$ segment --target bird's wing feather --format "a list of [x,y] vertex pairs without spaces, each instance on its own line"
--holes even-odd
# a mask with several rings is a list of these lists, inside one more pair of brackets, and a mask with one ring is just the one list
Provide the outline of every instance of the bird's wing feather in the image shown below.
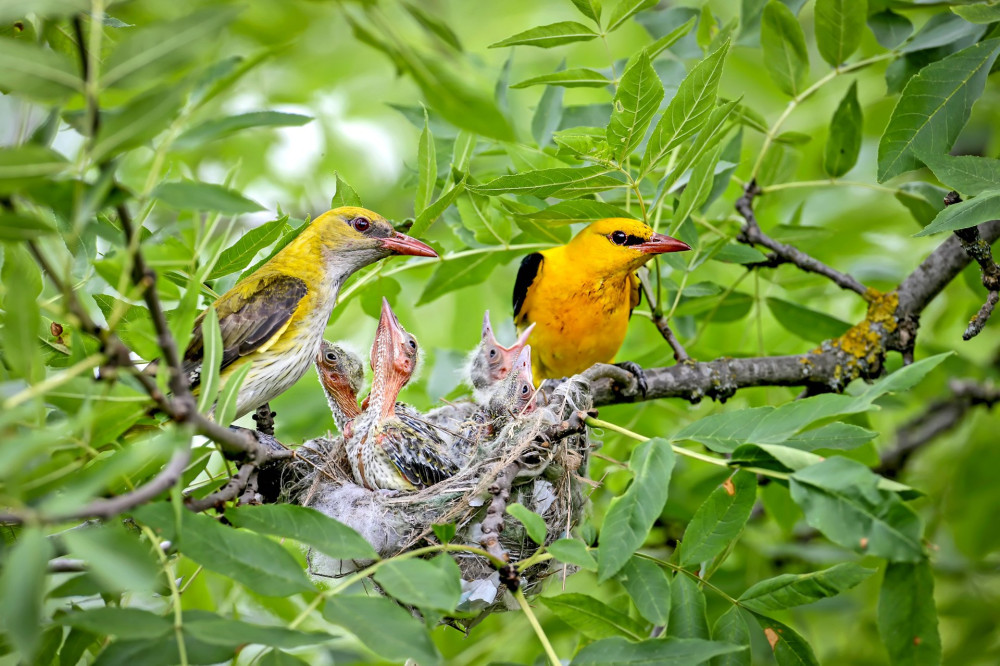
[[409,418],[400,418],[402,425],[393,435],[385,437],[379,442],[392,462],[407,480],[416,487],[421,488],[435,484],[457,473],[458,469],[457,465],[443,455],[444,443],[433,431],[424,424]]
[[521,319],[521,312],[528,294],[528,290],[536,278],[543,262],[543,255],[537,252],[528,255],[523,258],[517,275],[513,291],[513,307],[515,323],[519,323]]
[[[300,302],[307,292],[306,283],[301,279],[286,275],[264,275],[248,295],[236,290],[227,293],[214,306],[218,314],[223,346],[223,351],[220,369],[224,369],[240,358],[261,349],[287,326]],[[193,335],[183,358],[183,368],[192,387],[199,383],[204,347],[201,325],[204,313],[195,322]]]
[[630,301],[629,316],[631,316],[633,310],[640,304],[642,299],[641,284],[640,279],[637,274],[630,274]]

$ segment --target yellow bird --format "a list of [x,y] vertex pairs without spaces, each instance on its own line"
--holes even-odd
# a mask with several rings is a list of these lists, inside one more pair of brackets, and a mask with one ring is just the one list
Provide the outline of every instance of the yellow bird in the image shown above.
[[[611,363],[624,341],[631,312],[640,300],[640,286],[636,271],[657,254],[691,249],[686,243],[656,232],[641,221],[623,218],[608,218],[593,223],[582,230],[567,244],[528,255],[522,261],[513,290],[514,319],[519,331],[535,325],[527,340],[532,349],[532,367],[538,378],[559,378],[579,373],[596,363]],[[638,365],[627,363],[621,365],[636,373]]]
[[[239,282],[212,304],[218,316],[222,335],[221,384],[246,364],[252,364],[237,396],[236,419],[286,391],[305,373],[316,357],[341,285],[355,271],[393,254],[436,257],[435,251],[424,243],[395,231],[390,223],[377,213],[359,207],[341,207],[320,215],[291,242],[260,268]],[[199,385],[204,350],[201,324],[204,314],[195,322],[193,335],[183,358],[183,368],[192,389]]]

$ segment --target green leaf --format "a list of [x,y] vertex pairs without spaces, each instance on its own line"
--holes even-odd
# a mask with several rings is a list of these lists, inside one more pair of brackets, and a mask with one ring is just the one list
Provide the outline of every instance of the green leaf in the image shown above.
[[680,564],[685,567],[699,564],[713,558],[724,550],[742,531],[755,502],[757,484],[755,475],[745,472],[739,471],[714,490],[695,513],[684,532],[680,548]]
[[455,523],[451,522],[442,524],[436,523],[431,526],[435,535],[442,544],[450,543],[455,537],[457,529]]
[[854,53],[860,44],[864,31],[867,13],[867,0],[817,0],[815,8],[815,33],[818,50],[826,62],[834,67],[841,65]]
[[971,5],[952,6],[950,10],[970,23],[981,24],[989,24],[1000,20],[1000,5],[994,4],[969,4]]
[[276,649],[273,649],[263,654],[259,661],[260,666],[309,666],[308,662],[302,660],[295,656]]
[[98,607],[69,613],[58,618],[59,623],[95,634],[114,636],[121,639],[155,639],[173,631],[173,621],[148,611],[129,607]]
[[954,156],[943,154],[921,153],[920,158],[941,182],[951,189],[968,196],[976,196],[988,191],[997,189],[1000,179],[1000,160],[978,156]]
[[481,185],[469,186],[469,190],[481,195],[492,196],[509,193],[523,195],[530,195],[542,198],[554,196],[566,189],[584,187],[608,173],[608,168],[601,166],[589,166],[591,167],[545,169],[501,176]]
[[615,94],[613,111],[607,129],[607,140],[616,159],[621,162],[627,158],[644,137],[647,129],[664,96],[663,87],[646,53],[642,51],[624,71]]
[[265,645],[270,647],[293,648],[327,642],[331,638],[327,632],[307,632],[294,630],[281,626],[250,623],[201,611],[185,611],[183,617],[184,634],[208,645],[225,646],[237,652],[242,646],[250,644]]
[[696,65],[686,76],[651,133],[642,161],[640,175],[644,176],[676,147],[692,137],[705,127],[716,106],[718,87],[729,46],[728,42]]
[[623,494],[612,499],[602,528],[598,551],[599,581],[603,582],[614,576],[628,561],[636,550],[642,546],[650,529],[666,503],[670,478],[674,465],[674,454],[667,440],[655,438],[639,444],[632,452],[629,467],[633,474],[633,482]]
[[820,666],[809,644],[803,637],[786,625],[771,618],[755,613],[751,613],[764,631],[767,639],[772,648],[777,666]]
[[[912,53],[946,46],[951,47],[957,43],[962,45],[947,52],[953,52],[978,40],[986,32],[984,27],[970,23],[955,15],[946,13],[939,13],[931,16],[908,42],[904,43],[899,50],[903,53]],[[936,56],[931,54],[934,59],[946,53],[941,53]]]
[[873,574],[874,570],[866,569],[852,563],[842,563],[825,570],[803,574],[784,574],[754,584],[739,597],[740,604],[753,611],[764,612],[781,610],[813,602],[838,595],[856,586]]
[[773,297],[767,297],[768,308],[780,325],[788,331],[808,342],[815,342],[841,336],[851,328],[851,324],[821,312],[816,311],[797,304]]
[[674,211],[673,224],[678,227],[687,220],[689,216],[705,202],[712,190],[716,169],[721,154],[722,146],[717,146],[714,150],[705,153],[697,162],[692,171],[690,179],[682,192]]
[[418,177],[414,203],[414,208],[416,215],[425,210],[432,200],[437,177],[437,167],[434,138],[429,127],[427,115],[425,109],[424,126],[419,139],[417,159]]
[[554,542],[547,547],[548,552],[552,554],[556,559],[565,563],[574,565],[586,570],[597,571],[597,563],[592,554],[589,552],[585,543],[577,539],[569,538],[563,538]]
[[62,17],[89,10],[90,4],[85,0],[32,0],[31,4],[27,5],[21,0],[0,0],[0,23],[12,23],[19,19],[24,19],[29,12],[43,18],[52,17]]
[[934,598],[934,576],[929,562],[925,559],[915,563],[888,563],[880,592],[877,617],[879,633],[889,653],[891,664],[913,666],[934,666],[942,663],[942,647]]
[[625,637],[631,640],[641,640],[645,632],[641,624],[628,616],[613,609],[591,596],[577,593],[565,593],[557,596],[539,597],[540,601],[561,620],[588,638],[595,640],[617,636]]
[[698,17],[693,16],[685,22],[662,37],[658,39],[646,49],[650,59],[655,60],[661,53],[687,35],[698,21]]
[[426,283],[419,299],[417,305],[432,302],[444,294],[462,288],[479,284],[485,281],[497,266],[508,262],[522,254],[518,251],[505,251],[498,248],[497,250],[458,258],[440,262],[431,277]]
[[174,84],[153,89],[134,98],[121,108],[101,114],[101,122],[94,145],[92,159],[96,162],[150,141],[166,128],[174,120],[184,101],[187,89],[180,85]]
[[567,87],[585,87],[602,88],[613,83],[610,79],[595,70],[584,68],[575,68],[558,71],[549,74],[531,78],[512,85],[511,89],[517,89],[540,85]]
[[619,0],[617,4],[611,9],[608,19],[606,32],[609,33],[615,30],[630,18],[639,12],[652,7],[657,4],[658,0]]
[[416,219],[409,232],[413,236],[422,236],[432,224],[453,204],[456,199],[466,188],[466,181],[464,176],[463,179],[444,192],[431,204],[417,215]]
[[58,174],[70,166],[64,157],[50,148],[34,145],[25,145],[14,148],[0,148],[0,194],[8,194],[13,193]]
[[57,229],[37,216],[17,213],[0,212],[0,241],[10,241],[15,242],[19,241],[36,240],[41,236],[55,233]]
[[1000,189],[995,189],[983,193],[973,198],[945,207],[928,226],[913,236],[920,237],[942,232],[972,227],[984,222],[1000,218]]
[[154,528],[166,539],[176,542],[182,553],[205,568],[231,578],[264,596],[283,597],[314,589],[300,565],[288,551],[273,541],[256,533],[225,527],[209,516],[180,510],[180,533],[176,532],[176,519],[173,508],[169,504],[160,502],[141,507],[133,513],[138,520]]
[[[552,135],[559,127],[562,117],[563,110],[562,105],[565,90],[558,86],[547,86],[543,92],[532,118],[531,127],[532,136],[540,148],[544,148],[552,139]],[[565,71],[565,60],[563,60],[557,71]]]
[[497,244],[507,244],[514,232],[514,228],[509,216],[503,214],[493,205],[488,197],[469,192],[463,197],[459,198],[456,204],[463,226],[473,233],[475,240],[480,243],[492,245]]
[[882,47],[888,49],[894,49],[907,39],[913,31],[913,24],[905,17],[888,9],[868,16],[868,25]]
[[732,652],[715,658],[712,662],[712,666],[751,666],[750,639],[749,628],[743,612],[739,607],[734,605],[719,617],[712,629],[712,640],[745,647],[745,650]]
[[199,45],[207,43],[219,34],[239,13],[238,9],[228,7],[207,9],[188,14],[174,21],[153,23],[148,27],[131,31],[115,48],[102,65],[100,82],[103,87],[135,87],[147,84],[156,77],[194,59],[199,53]]
[[0,38],[0,59],[4,64],[0,71],[0,90],[44,102],[58,103],[81,91],[83,86],[77,65],[65,54],[24,41]]
[[202,123],[183,132],[173,143],[174,148],[181,149],[190,149],[199,148],[210,142],[228,137],[237,132],[248,129],[264,127],[293,127],[302,126],[312,121],[312,117],[305,115],[272,111],[260,111],[247,113],[221,118],[215,118]]
[[805,451],[814,451],[818,449],[828,449],[849,450],[862,445],[874,439],[877,433],[855,425],[836,422],[794,435],[783,441],[784,446],[799,449]]
[[947,153],[969,118],[973,104],[982,94],[988,74],[1000,50],[1000,39],[991,39],[974,45],[927,66],[909,80],[893,111],[879,144],[878,159],[878,181],[883,182],[895,176],[920,167],[918,155]]
[[5,553],[3,570],[0,574],[0,615],[6,636],[17,650],[24,663],[33,663],[33,657],[39,645],[42,627],[43,602],[47,564],[52,555],[52,547],[44,534],[38,528],[29,528],[22,531],[15,542]]
[[428,31],[441,39],[441,41],[459,51],[463,50],[461,43],[458,36],[447,23],[426,12],[418,6],[408,2],[402,2],[404,7],[410,15]]
[[287,504],[272,504],[255,506],[246,505],[228,509],[225,515],[235,526],[274,536],[293,539],[313,547],[331,557],[341,559],[374,559],[378,557],[372,545],[353,529],[312,508]]
[[461,573],[454,561],[446,554],[441,554],[432,561],[417,559],[394,560],[390,559],[377,570],[374,576],[375,580],[389,595],[406,604],[449,612],[454,610],[461,598]]
[[529,219],[543,221],[549,224],[569,224],[581,222],[590,222],[607,218],[634,218],[630,213],[616,206],[603,202],[585,199],[572,199],[574,200],[560,201],[545,209],[523,216]]
[[571,666],[604,666],[608,664],[624,665],[697,666],[715,657],[746,650],[746,646],[740,646],[722,642],[694,639],[665,638],[649,639],[638,642],[630,642],[623,638],[617,637],[598,641],[583,648],[571,662]]
[[535,27],[490,45],[488,48],[506,47],[519,45],[534,46],[542,48],[549,48],[573,42],[587,41],[597,38],[598,34],[586,26],[577,22],[565,21]]
[[324,607],[323,616],[329,621],[345,628],[357,637],[366,647],[387,660],[401,662],[412,658],[423,666],[441,663],[441,657],[423,624],[394,602],[386,598],[336,595],[328,599]]
[[547,534],[547,527],[543,518],[520,503],[512,503],[507,505],[507,513],[515,518],[522,523],[529,538],[537,544],[544,545]]
[[258,253],[275,242],[286,232],[288,225],[288,215],[282,215],[277,219],[262,224],[247,231],[234,243],[221,253],[207,279],[212,280],[231,274],[246,268]]
[[4,360],[14,374],[32,384],[42,381],[45,373],[39,352],[38,337],[42,324],[39,300],[43,287],[42,277],[39,267],[23,246],[7,244],[4,248],[4,260],[0,273],[4,285],[18,285],[17,289],[7,289],[3,301],[3,326],[0,330]]
[[571,0],[577,9],[586,17],[594,21],[599,27],[600,23],[601,9],[601,4],[599,0]]
[[862,464],[842,457],[836,456],[791,474],[790,487],[793,500],[803,509],[807,522],[833,541],[856,552],[883,557],[891,561],[914,562],[925,557],[921,543],[922,527],[919,517],[894,493],[878,488],[878,477]]
[[65,532],[64,540],[71,554],[87,563],[91,574],[105,589],[118,592],[154,591],[160,582],[160,565],[154,558],[149,544],[140,542],[139,535],[112,523],[107,525]]
[[855,80],[836,109],[832,118],[824,155],[824,169],[829,176],[836,178],[845,175],[857,162],[862,140],[863,120],[862,111],[857,99],[857,83]]
[[335,182],[336,190],[334,195],[331,200],[331,209],[347,206],[358,207],[362,207],[362,202],[360,197],[355,189],[340,177],[338,172],[335,172]]
[[679,638],[708,638],[709,634],[706,613],[706,601],[704,593],[697,583],[685,574],[677,573],[674,578],[671,587],[671,602],[670,617],[667,624],[669,636]]
[[804,33],[796,17],[789,8],[777,0],[772,0],[764,7],[761,26],[761,43],[763,48],[764,66],[779,89],[790,96],[795,97],[802,91],[804,80],[808,73],[809,65]]
[[215,211],[228,215],[236,215],[264,210],[261,205],[222,185],[190,181],[161,182],[153,191],[152,195],[168,205],[179,210],[200,210]]
[[915,181],[901,184],[893,197],[909,210],[914,219],[922,226],[929,225],[940,211],[944,209],[943,197],[948,193],[948,189],[943,188],[924,182]]
[[671,607],[671,588],[670,579],[658,565],[646,559],[633,555],[619,574],[619,578],[640,614],[647,620],[655,625],[665,626],[669,618]]
[[215,419],[220,425],[228,426],[235,419],[239,391],[251,368],[252,363],[245,363],[227,376],[222,385],[215,409]]

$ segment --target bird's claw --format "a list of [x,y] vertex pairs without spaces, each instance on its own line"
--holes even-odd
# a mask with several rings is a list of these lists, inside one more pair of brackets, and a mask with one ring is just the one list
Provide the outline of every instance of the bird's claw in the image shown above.
[[633,375],[635,377],[638,389],[642,396],[645,397],[648,389],[648,385],[646,375],[641,366],[634,362],[630,361],[625,361],[614,364]]

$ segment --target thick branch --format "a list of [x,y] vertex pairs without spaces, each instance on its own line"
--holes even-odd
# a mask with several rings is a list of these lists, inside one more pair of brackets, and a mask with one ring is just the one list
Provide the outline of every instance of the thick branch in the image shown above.
[[763,233],[756,219],[753,207],[753,199],[762,192],[756,182],[752,181],[746,187],[744,193],[736,202],[736,209],[746,222],[736,240],[751,245],[760,245],[772,251],[773,255],[771,263],[790,263],[807,272],[815,273],[824,276],[842,288],[853,291],[865,297],[868,295],[868,289],[856,279],[848,274],[842,273],[808,255],[795,247],[778,242]]
[[251,474],[257,467],[252,463],[246,463],[240,467],[238,473],[234,476],[220,489],[200,499],[185,497],[185,506],[196,513],[211,508],[219,508],[226,502],[235,499],[243,490],[249,481]]

